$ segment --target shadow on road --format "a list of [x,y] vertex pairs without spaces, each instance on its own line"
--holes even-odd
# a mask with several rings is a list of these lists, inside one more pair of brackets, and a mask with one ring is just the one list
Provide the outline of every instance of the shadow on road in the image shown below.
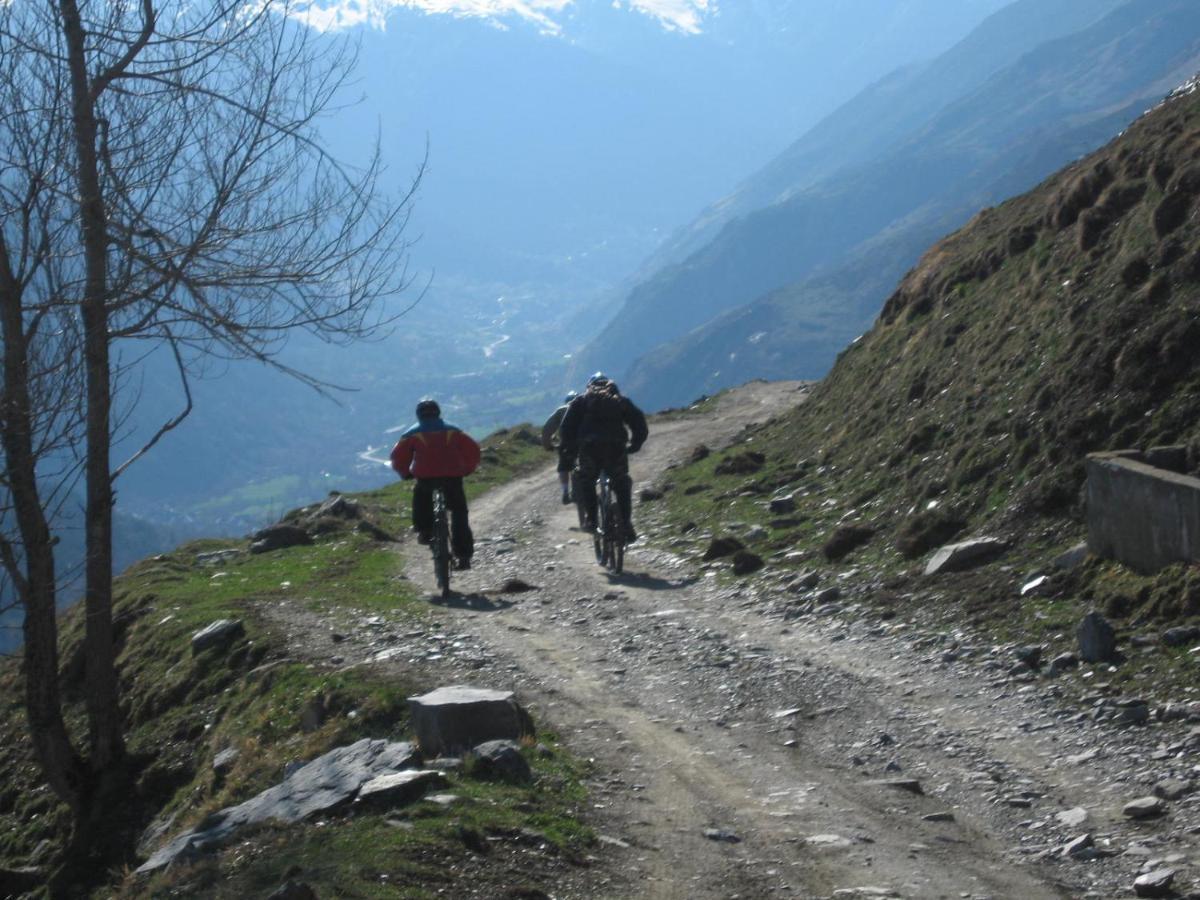
[[515,605],[514,601],[500,598],[492,598],[480,593],[462,594],[452,592],[451,597],[432,596],[430,602],[434,605],[454,609],[468,610],[482,612],[498,612],[509,608]]
[[658,577],[647,573],[626,571],[620,574],[605,571],[605,576],[611,585],[622,585],[654,591],[680,590],[696,583],[698,579],[694,577],[671,579]]

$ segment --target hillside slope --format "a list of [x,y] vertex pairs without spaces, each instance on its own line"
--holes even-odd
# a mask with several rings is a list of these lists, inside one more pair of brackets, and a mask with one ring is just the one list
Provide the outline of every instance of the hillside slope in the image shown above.
[[[1042,45],[995,74],[979,88],[943,107],[929,123],[896,144],[886,144],[872,162],[836,174],[798,193],[728,224],[710,244],[636,288],[619,314],[582,357],[618,371],[638,356],[654,362],[673,351],[658,346],[766,293],[820,273],[831,274],[854,253],[867,262],[851,269],[844,278],[862,278],[862,268],[899,270],[914,263],[918,247],[965,220],[971,211],[1026,189],[1067,162],[1104,143],[1127,121],[1200,67],[1200,8],[1181,0],[1128,3],[1086,30]],[[712,373],[685,365],[679,370],[634,372],[633,382],[650,388],[649,407],[689,400],[694,382]],[[736,365],[722,367],[727,384],[758,375],[753,345],[724,344],[724,353],[738,352]],[[885,294],[866,290],[852,297],[844,332],[862,329]],[[860,252],[881,242],[898,253]],[[842,314],[843,299],[825,304]]]
[[978,214],[968,225],[931,248],[887,302],[876,326],[844,352],[806,405],[745,439],[761,457],[741,467],[728,462],[746,455],[745,446],[695,462],[678,473],[678,485],[690,495],[677,514],[698,521],[710,502],[756,520],[755,497],[775,491],[807,497],[803,516],[770,522],[771,544],[783,548],[820,545],[839,528],[855,525],[870,557],[888,566],[900,565],[959,533],[991,531],[1013,539],[1029,551],[1051,548],[1078,534],[1085,453],[1107,449],[1177,443],[1191,445],[1193,464],[1200,465],[1200,141],[1200,93],[1194,81],[1131,126],[1120,138],[1016,199]]

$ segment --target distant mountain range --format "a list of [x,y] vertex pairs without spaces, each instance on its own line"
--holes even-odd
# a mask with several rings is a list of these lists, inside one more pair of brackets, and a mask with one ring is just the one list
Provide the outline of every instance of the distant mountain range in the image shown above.
[[930,242],[961,224],[977,210],[1028,188],[1059,167],[1102,144],[1200,66],[1200,6],[1187,0],[1021,0],[989,18],[958,45],[931,63],[902,70],[867,89],[665,244],[651,261],[659,266],[630,290],[614,319],[581,353],[577,371],[606,367],[623,379],[623,387],[650,408],[683,403],[697,395],[754,377],[820,377],[849,340],[867,328],[893,286]]

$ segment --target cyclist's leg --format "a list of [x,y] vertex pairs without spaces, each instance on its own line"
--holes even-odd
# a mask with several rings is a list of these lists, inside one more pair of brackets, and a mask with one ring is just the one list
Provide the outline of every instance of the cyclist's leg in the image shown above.
[[417,479],[414,486],[412,502],[412,515],[413,527],[422,543],[427,543],[432,534],[434,527],[433,504],[433,482],[427,479]]
[[452,550],[455,557],[465,562],[472,558],[474,550],[474,539],[469,523],[468,505],[462,478],[446,478],[443,482],[443,489],[448,509],[451,515],[451,536]]
[[608,469],[618,503],[622,525],[626,533],[626,540],[631,541],[636,540],[636,534],[633,528],[631,519],[632,505],[632,481],[628,469],[628,456],[625,450],[622,448],[613,452],[608,462]]
[[582,496],[582,501],[588,521],[593,527],[597,519],[597,513],[596,482],[600,471],[602,460],[598,459],[596,452],[598,448],[594,445],[586,445],[580,450],[578,464],[578,477],[577,484]]
[[562,501],[564,505],[569,504],[572,500],[570,492],[570,474],[575,464],[574,454],[568,454],[560,447],[558,450],[558,462],[557,469],[558,477],[562,493]]

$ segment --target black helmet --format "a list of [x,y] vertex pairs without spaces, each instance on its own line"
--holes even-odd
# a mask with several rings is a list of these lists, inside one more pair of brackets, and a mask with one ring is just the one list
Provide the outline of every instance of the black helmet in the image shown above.
[[426,397],[420,400],[416,407],[416,414],[418,419],[433,418],[440,417],[441,413],[439,404],[431,398]]
[[570,389],[567,393],[564,399],[564,404],[570,404],[578,395],[576,391]]

